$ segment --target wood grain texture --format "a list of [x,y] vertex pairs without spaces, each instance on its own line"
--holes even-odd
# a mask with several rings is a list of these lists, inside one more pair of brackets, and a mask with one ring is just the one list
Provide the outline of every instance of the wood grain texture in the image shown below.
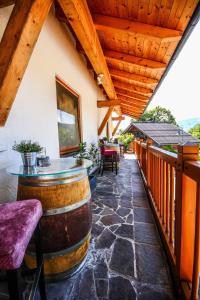
[[101,134],[103,130],[106,125],[106,124],[108,121],[108,120],[110,117],[114,108],[112,105],[111,107],[109,107],[107,112],[103,120],[102,121],[102,122],[98,130],[98,135],[102,135]]
[[15,5],[12,12],[0,44],[0,126],[4,126],[10,111],[18,89],[24,74],[33,50],[44,22],[47,16],[53,0],[20,0]]

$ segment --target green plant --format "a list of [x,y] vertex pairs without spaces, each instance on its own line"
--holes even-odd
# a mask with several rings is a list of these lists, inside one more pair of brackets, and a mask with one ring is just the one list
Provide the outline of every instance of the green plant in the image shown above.
[[172,114],[171,111],[165,108],[159,106],[155,107],[155,108],[145,112],[140,118],[139,121],[144,122],[165,122],[177,125],[175,118]]
[[94,163],[97,163],[98,161],[99,148],[93,143],[91,143],[88,150],[88,159],[92,160]]
[[131,133],[124,133],[126,134],[122,134],[118,137],[118,141],[122,143],[123,143],[124,147],[125,147],[125,151],[127,151],[128,148],[130,143],[134,140],[134,135]]
[[22,153],[36,152],[40,152],[42,149],[42,147],[38,144],[40,143],[35,142],[31,142],[31,140],[23,140],[18,144],[17,145],[16,140],[12,148],[15,151]]
[[171,145],[165,145],[161,147],[163,148],[163,149],[167,151],[174,152],[172,153],[177,153],[177,150]]
[[197,124],[189,130],[189,133],[193,135],[194,137],[199,138],[200,138],[200,124]]
[[86,159],[88,158],[87,149],[87,143],[85,142],[81,142],[79,145],[79,149],[80,149],[78,154],[74,156],[76,158],[81,160],[82,159],[86,158]]

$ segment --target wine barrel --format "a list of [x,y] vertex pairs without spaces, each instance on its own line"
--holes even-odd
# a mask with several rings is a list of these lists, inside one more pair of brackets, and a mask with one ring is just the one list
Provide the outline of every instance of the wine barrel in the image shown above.
[[[50,279],[57,280],[70,276],[80,268],[83,263],[86,256],[89,245],[91,226],[91,205],[90,201],[91,197],[89,182],[86,170],[82,170],[77,174],[71,175],[67,174],[61,174],[42,176],[19,177],[18,190],[18,200],[32,199],[35,198],[40,200],[42,204],[44,213],[41,222],[43,249],[44,247],[44,262],[45,276]],[[34,243],[30,243],[25,259],[27,265],[30,269],[35,267],[35,258]]]

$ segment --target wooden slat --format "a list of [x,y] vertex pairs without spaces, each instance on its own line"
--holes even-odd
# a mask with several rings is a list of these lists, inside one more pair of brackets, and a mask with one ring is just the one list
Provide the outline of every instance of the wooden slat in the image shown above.
[[120,117],[112,117],[112,121],[122,121],[126,119],[122,116],[118,116]]
[[0,0],[0,8],[7,7],[5,6],[13,5],[15,2],[15,0]]
[[98,100],[97,102],[97,106],[98,108],[105,107],[116,106],[120,105],[120,101],[118,100]]
[[166,68],[166,64],[159,62],[135,56],[106,49],[103,50],[107,62],[114,62],[122,64],[127,66],[134,67],[141,67],[150,70],[150,71],[155,70],[163,70]]
[[30,58],[36,42],[42,27],[53,1],[54,0],[25,0],[23,1],[18,1],[13,9],[11,15],[0,44],[0,126],[4,126],[10,111],[18,89]]
[[156,85],[158,82],[158,80],[151,78],[150,78],[136,74],[126,72],[121,70],[117,70],[112,68],[109,68],[110,73],[112,78],[123,79],[127,81],[125,82],[132,83],[133,83],[145,85]]
[[149,100],[149,98],[150,97],[146,96],[136,93],[126,90],[115,87],[115,89],[117,94],[131,98],[138,99],[142,101],[146,101],[145,102]]
[[148,88],[145,88],[133,85],[133,84],[126,83],[115,80],[113,80],[114,87],[121,89],[130,91],[131,92],[135,92],[142,95],[151,96],[153,92],[153,90]]
[[118,94],[117,93],[118,99],[119,101],[120,99],[120,103],[122,101],[126,101],[132,103],[138,104],[138,105],[146,107],[145,106],[147,105],[148,101],[135,98],[122,95]]
[[112,113],[114,107],[112,106],[110,107],[109,107],[107,112],[98,130],[98,135],[102,135],[101,134],[105,126],[108,121],[108,120]]
[[146,38],[153,41],[160,42],[166,42],[179,41],[183,32],[175,30],[151,25],[143,23],[135,22],[120,18],[115,18],[97,14],[93,14],[93,18],[95,25],[96,29],[99,31],[115,33],[116,31],[120,34],[126,34],[130,37],[135,38],[140,36],[141,37]]
[[116,133],[118,129],[121,122],[121,120],[119,120],[116,125],[112,133],[112,135],[113,137]]
[[97,75],[98,74],[104,74],[103,86],[107,94],[110,99],[116,99],[116,94],[112,82],[107,66],[103,52],[91,17],[89,9],[87,5],[86,0],[58,0],[58,1],[74,31],[85,52],[93,67]]
[[128,105],[132,107],[139,108],[139,109],[143,109],[147,106],[146,105],[140,104],[137,103],[139,102],[133,101],[121,100],[119,97],[120,104],[124,105],[122,104]]

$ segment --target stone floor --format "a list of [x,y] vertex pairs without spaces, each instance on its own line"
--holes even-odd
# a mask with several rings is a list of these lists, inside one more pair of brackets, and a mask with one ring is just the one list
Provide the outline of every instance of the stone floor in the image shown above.
[[69,279],[55,283],[48,284],[47,291],[47,300],[132,300],[136,299],[141,300],[174,300],[173,291],[166,258],[155,226],[153,217],[150,209],[137,163],[131,154],[121,161],[119,174],[117,176],[113,173],[105,170],[104,175],[97,178],[97,187],[92,196],[93,217],[92,236],[90,248],[85,266],[80,272]]

